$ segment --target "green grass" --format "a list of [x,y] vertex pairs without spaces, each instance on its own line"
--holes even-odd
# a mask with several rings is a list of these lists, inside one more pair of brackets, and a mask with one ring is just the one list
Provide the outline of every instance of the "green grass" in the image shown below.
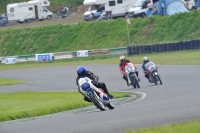
[[[157,64],[166,65],[200,65],[200,50],[190,50],[186,51],[169,52],[157,53],[145,54],[129,56],[125,56],[136,64],[140,64],[142,63],[142,59],[144,56],[148,56],[150,59],[151,60]],[[17,63],[13,65],[10,65],[0,64],[0,71],[7,70],[21,69],[32,68],[45,67],[56,66],[75,65],[95,64],[118,64],[119,62],[119,55],[114,55],[116,56],[101,56],[95,57],[81,58],[77,58],[60,60],[56,60],[49,62],[44,63],[38,62],[31,62]]]
[[11,85],[17,84],[21,84],[25,83],[25,81],[19,80],[15,80],[7,78],[0,78],[0,86]]
[[[126,47],[128,43],[127,35],[126,20],[124,19],[113,19],[115,20],[103,21],[81,22],[77,24],[66,25],[60,24],[51,25],[32,28],[22,28],[18,29],[14,28],[10,28],[2,30],[0,30],[0,56],[24,55],[28,54],[45,53],[50,53],[70,51],[84,50],[99,49],[107,48]],[[199,24],[200,16],[200,11],[193,11],[189,13],[183,13],[177,14],[170,16],[157,16],[145,18],[131,18],[130,20],[132,24],[129,25],[131,46],[140,45],[145,45],[163,43],[170,42],[191,40],[200,38],[200,28]]]
[[200,131],[200,122],[198,119],[198,121],[182,122],[183,123],[173,124],[163,126],[155,127],[148,128],[144,128],[137,130],[127,130],[122,133],[199,133]]
[[[1,93],[0,96],[0,122],[5,121],[13,120],[32,117],[45,115],[60,112],[76,109],[92,105],[92,104],[83,100],[83,96],[78,91],[58,92],[33,92],[25,91],[27,92],[7,93]],[[130,93],[120,92],[111,92],[115,97],[116,98],[124,97],[128,97],[132,95]]]

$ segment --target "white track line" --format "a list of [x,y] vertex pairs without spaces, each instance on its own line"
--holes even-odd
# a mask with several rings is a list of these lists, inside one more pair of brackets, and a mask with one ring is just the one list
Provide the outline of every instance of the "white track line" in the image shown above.
[[125,104],[122,105],[127,105],[133,103],[134,102],[138,102],[142,100],[146,97],[146,93],[140,92],[126,91],[121,91],[123,92],[127,92],[131,93],[129,92],[140,94],[143,96],[141,98],[136,100],[136,101],[129,102]]
[[142,97],[139,99],[133,102],[138,102],[142,100],[146,97],[146,93],[140,92],[133,92],[135,93],[142,94]]

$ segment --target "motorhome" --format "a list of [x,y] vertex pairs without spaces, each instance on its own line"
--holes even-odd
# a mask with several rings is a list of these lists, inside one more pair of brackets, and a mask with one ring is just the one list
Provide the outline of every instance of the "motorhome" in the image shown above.
[[128,17],[128,10],[135,4],[136,0],[84,0],[83,4],[86,5],[90,5],[89,10],[85,12],[83,16],[84,20],[88,20],[90,17],[91,13],[101,12],[104,11],[109,12],[109,17],[111,18],[124,17]]
[[159,0],[137,0],[137,2],[133,5],[134,6],[130,8],[128,14],[129,17],[143,17],[141,18],[146,17],[147,14],[146,13],[148,9],[147,6],[148,3],[152,3],[152,5]]
[[25,21],[29,22],[29,21],[37,19],[40,20],[47,19],[51,19],[52,17],[52,12],[49,11],[46,7],[50,5],[50,2],[47,0],[30,0],[32,1],[16,3],[8,4],[7,7],[7,12],[8,20],[11,21],[17,21],[21,23]]

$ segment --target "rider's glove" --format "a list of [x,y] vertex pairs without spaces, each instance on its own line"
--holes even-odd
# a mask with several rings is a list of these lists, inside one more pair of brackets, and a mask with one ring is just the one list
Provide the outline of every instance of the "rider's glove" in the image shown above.
[[100,77],[96,76],[95,75],[94,80],[98,81],[100,79],[98,78]]
[[146,70],[144,70],[144,73],[147,74],[149,72]]

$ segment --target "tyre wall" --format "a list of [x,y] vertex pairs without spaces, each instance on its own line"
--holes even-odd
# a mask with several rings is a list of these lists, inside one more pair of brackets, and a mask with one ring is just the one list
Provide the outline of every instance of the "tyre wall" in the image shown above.
[[158,52],[169,52],[174,51],[187,50],[191,50],[200,49],[200,40],[190,40],[192,41],[187,41],[175,42],[160,44],[143,45],[137,46],[128,46],[127,49],[127,54],[129,55],[146,54]]

